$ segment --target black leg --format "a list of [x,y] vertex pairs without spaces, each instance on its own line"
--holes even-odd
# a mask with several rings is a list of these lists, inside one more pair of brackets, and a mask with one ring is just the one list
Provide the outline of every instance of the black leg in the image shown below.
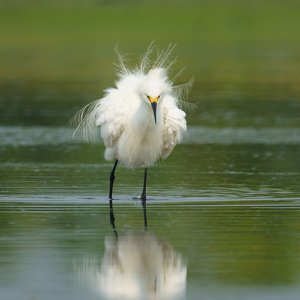
[[110,208],[110,222],[113,228],[115,228],[115,224],[114,223],[115,219],[114,215],[113,210],[112,200],[109,200]]
[[109,202],[110,206],[110,223],[117,238],[117,235],[118,237],[117,231],[115,227],[115,219],[114,215],[113,210],[112,200],[110,198]]
[[147,172],[147,167],[145,167],[144,172],[144,182],[143,191],[141,197],[142,200],[146,200],[146,188]]
[[144,216],[144,223],[145,231],[147,231],[147,222],[146,207],[146,200],[144,200],[142,201]]
[[118,233],[115,225],[115,218],[113,209],[112,204],[112,200],[109,200],[109,212],[110,220],[110,224],[112,227],[115,234],[116,238],[118,237]]
[[118,162],[117,158],[114,165],[114,166],[110,174],[110,184],[109,195],[109,199],[111,199],[112,201],[112,199],[113,183],[115,178],[114,173]]

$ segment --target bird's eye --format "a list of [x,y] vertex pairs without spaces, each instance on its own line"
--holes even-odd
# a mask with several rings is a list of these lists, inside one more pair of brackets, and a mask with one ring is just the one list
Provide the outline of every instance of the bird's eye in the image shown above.
[[150,98],[147,94],[147,97],[150,101]]
[[160,98],[160,94],[157,98],[158,100]]

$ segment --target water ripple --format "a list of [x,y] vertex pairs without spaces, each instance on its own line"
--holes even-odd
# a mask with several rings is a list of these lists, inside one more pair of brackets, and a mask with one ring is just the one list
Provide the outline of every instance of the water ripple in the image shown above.
[[[215,128],[199,126],[190,126],[186,137],[184,138],[183,143],[188,144],[220,144],[224,145],[239,144],[266,144],[273,145],[277,144],[292,145],[300,145],[300,128],[255,128],[251,127],[239,128]],[[78,136],[74,139],[72,137],[74,129],[69,127],[49,127],[35,126],[31,127],[11,126],[0,126],[0,141],[1,145],[22,146],[49,144],[54,144],[84,142],[83,139]]]

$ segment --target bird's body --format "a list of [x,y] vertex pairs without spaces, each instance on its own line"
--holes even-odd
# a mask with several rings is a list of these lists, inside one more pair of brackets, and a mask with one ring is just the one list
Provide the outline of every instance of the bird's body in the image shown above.
[[[99,101],[99,106],[98,108],[99,116],[96,122],[96,126],[101,126],[101,136],[103,139],[106,147],[105,156],[106,160],[118,159],[120,163],[128,167],[134,167],[138,166],[145,167],[151,165],[161,157],[165,158],[170,154],[176,143],[180,141],[182,132],[186,130],[185,112],[177,108],[174,98],[169,95],[165,95],[157,106],[156,113],[156,124],[153,115],[153,111],[148,102],[142,100],[135,92],[142,83],[147,83],[151,84],[153,80],[150,79],[153,72],[160,79],[161,70],[155,69],[150,71],[148,75],[142,75],[135,78],[126,78],[116,83],[117,89],[108,89],[105,97]],[[157,94],[160,95],[161,91]]]
[[[169,79],[168,74],[170,67],[174,62],[169,59],[173,48],[169,48],[165,51],[160,52],[156,61],[150,66],[149,54],[154,48],[150,47],[143,59],[140,66],[132,70],[128,70],[124,64],[124,58],[119,53],[119,80],[115,82],[116,88],[105,89],[105,96],[101,99],[94,102],[88,107],[83,109],[79,114],[79,128],[82,128],[85,138],[92,138],[98,135],[97,129],[101,128],[100,133],[106,147],[105,154],[105,160],[117,159],[112,174],[118,162],[127,167],[147,167],[154,164],[160,158],[166,158],[172,151],[176,144],[180,142],[182,135],[186,128],[185,112],[177,107],[181,99],[177,99],[192,83],[180,86],[174,86],[173,81]],[[111,193],[113,180],[111,178]],[[89,110],[84,114],[86,109]]]

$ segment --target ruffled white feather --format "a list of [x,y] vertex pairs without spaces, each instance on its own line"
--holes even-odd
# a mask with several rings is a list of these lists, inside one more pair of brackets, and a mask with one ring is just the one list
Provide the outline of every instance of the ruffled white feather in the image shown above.
[[[160,157],[166,158],[172,151],[176,144],[181,141],[182,135],[186,128],[185,112],[179,108],[185,106],[188,93],[193,83],[193,79],[182,85],[175,85],[174,80],[177,75],[171,80],[169,76],[172,66],[176,61],[172,54],[175,46],[170,45],[166,50],[158,51],[156,60],[151,61],[150,56],[154,49],[152,43],[142,58],[140,64],[134,68],[127,68],[126,63],[126,57],[116,49],[118,58],[117,73],[119,79],[115,82],[116,88],[105,89],[105,95],[102,99],[97,100],[86,106],[73,117],[72,122],[78,125],[75,134],[80,130],[85,140],[96,141],[101,136],[106,147],[105,159],[110,160],[116,158],[124,165],[128,167],[152,165]],[[157,123],[155,124],[151,105],[146,96],[154,97],[160,97],[157,104]]]

